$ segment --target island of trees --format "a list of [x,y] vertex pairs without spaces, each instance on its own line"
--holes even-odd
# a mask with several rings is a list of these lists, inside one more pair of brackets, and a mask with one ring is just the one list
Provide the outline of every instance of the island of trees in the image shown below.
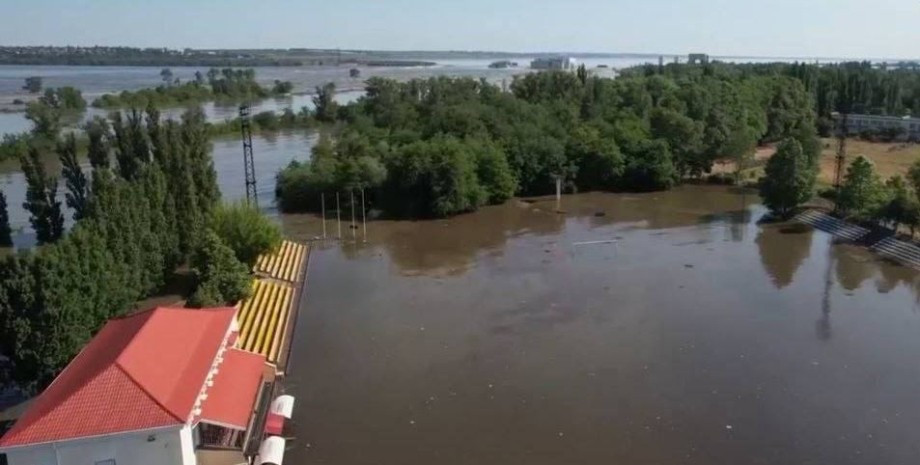
[[331,99],[316,102],[315,118],[335,125],[317,144],[310,163],[295,163],[278,174],[278,195],[284,210],[317,210],[321,193],[364,189],[369,202],[389,215],[420,217],[449,215],[474,210],[485,204],[502,202],[514,195],[540,195],[554,192],[557,177],[568,190],[644,191],[666,189],[686,179],[698,179],[711,171],[714,160],[729,158],[743,163],[752,157],[757,144],[793,138],[811,150],[817,150],[813,107],[804,85],[794,78],[783,76],[638,75],[614,80],[592,76],[583,68],[576,73],[550,72],[526,75],[515,80],[509,93],[489,83],[466,78],[437,78],[401,83],[376,77],[367,81],[367,95],[353,104],[337,107]]
[[124,91],[119,94],[106,94],[93,101],[93,107],[112,109],[121,108],[145,108],[151,105],[158,107],[177,106],[186,106],[212,100],[241,101],[259,99],[288,94],[294,89],[290,82],[276,80],[271,88],[265,88],[256,81],[256,75],[254,69],[238,69],[226,68],[219,70],[213,67],[205,73],[196,71],[194,80],[183,83],[175,77],[169,68],[164,68],[160,74],[165,83],[153,89],[143,89],[135,92]]

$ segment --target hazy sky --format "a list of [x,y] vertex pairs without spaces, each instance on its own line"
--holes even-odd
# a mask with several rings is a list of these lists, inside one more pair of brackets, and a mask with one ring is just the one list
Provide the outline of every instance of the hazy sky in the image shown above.
[[699,51],[717,55],[920,58],[920,0],[407,0],[0,0],[0,45],[76,44],[219,48],[254,48],[283,47],[448,50],[566,51],[680,53]]

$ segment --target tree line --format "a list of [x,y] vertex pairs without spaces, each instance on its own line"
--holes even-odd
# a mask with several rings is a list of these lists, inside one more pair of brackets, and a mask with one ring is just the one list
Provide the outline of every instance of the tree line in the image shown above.
[[[876,172],[873,163],[864,156],[857,156],[848,165],[839,189],[829,189],[822,193],[835,201],[835,212],[838,216],[873,226],[886,226],[897,232],[900,226],[909,227],[912,238],[920,223],[920,160],[913,164],[905,178],[897,174],[884,181]],[[796,212],[799,207],[812,199],[816,193],[816,180],[818,172],[818,151],[813,147],[804,146],[797,140],[790,138],[778,144],[777,151],[767,162],[764,175],[759,184],[760,194],[764,203],[778,219],[786,219]]]
[[194,78],[184,83],[175,77],[169,68],[164,68],[160,74],[165,84],[153,88],[134,91],[124,91],[118,94],[105,94],[93,101],[92,106],[100,108],[144,108],[151,105],[159,107],[187,105],[214,100],[227,100],[240,101],[248,99],[262,99],[272,96],[288,94],[293,90],[293,85],[287,81],[276,80],[272,87],[263,87],[256,80],[256,75],[254,69],[212,68],[205,73],[196,70]]
[[[761,76],[786,76],[800,81],[810,96],[816,113],[816,127],[820,135],[827,137],[834,135],[835,123],[831,113],[846,113],[897,116],[913,115],[920,116],[920,66],[901,66],[875,65],[867,61],[829,64],[786,63],[737,64],[714,62],[703,65],[671,64],[664,66],[645,65],[623,71],[627,76],[660,74],[675,77],[708,75],[726,77]],[[891,139],[893,134],[866,134],[870,137]]]
[[667,189],[684,180],[705,176],[716,160],[733,159],[742,167],[752,159],[757,144],[791,137],[808,146],[817,146],[811,97],[799,81],[786,76],[669,75],[634,75],[614,80],[592,76],[582,66],[577,73],[545,72],[515,78],[509,93],[480,79],[439,77],[402,83],[382,78],[369,78],[365,97],[343,107],[334,103],[334,87],[320,88],[315,99],[314,119],[330,123],[308,163],[294,163],[278,174],[278,196],[283,210],[318,210],[322,193],[364,189],[371,205],[395,216],[444,216],[473,210],[488,203],[499,203],[515,195],[540,195],[554,192],[557,178],[567,191],[586,190],[633,191]]
[[[86,127],[89,170],[81,166],[77,157],[83,155],[72,135],[57,141],[53,150],[61,161],[67,209],[59,201],[57,176],[48,172],[40,159],[42,147],[31,147],[19,156],[28,184],[26,207],[41,247],[3,258],[0,264],[0,354],[7,358],[10,365],[0,370],[0,384],[12,383],[32,393],[44,387],[108,319],[131,312],[139,300],[160,292],[181,266],[188,264],[194,282],[187,301],[190,306],[215,306],[237,301],[249,292],[253,258],[279,245],[281,232],[255,209],[242,205],[222,205],[210,152],[211,148],[203,113],[189,110],[180,121],[162,120],[154,107],[145,112],[132,111],[123,116],[115,112],[109,120],[97,118]],[[4,196],[0,193],[0,242],[9,243],[9,227]],[[64,227],[64,213],[72,212],[75,222],[69,233]]]

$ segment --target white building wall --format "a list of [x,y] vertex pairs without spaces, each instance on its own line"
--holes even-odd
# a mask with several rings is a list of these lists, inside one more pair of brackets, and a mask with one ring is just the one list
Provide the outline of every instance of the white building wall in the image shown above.
[[185,428],[163,429],[137,433],[131,433],[41,445],[6,451],[9,465],[94,465],[98,462],[114,459],[117,465],[149,465],[153,464],[174,465],[196,465],[193,445],[191,443],[191,432],[187,432],[190,454],[186,454],[186,444],[183,437]]
[[180,451],[182,463],[184,465],[195,465],[196,463],[195,445],[191,427],[187,425],[180,430]]

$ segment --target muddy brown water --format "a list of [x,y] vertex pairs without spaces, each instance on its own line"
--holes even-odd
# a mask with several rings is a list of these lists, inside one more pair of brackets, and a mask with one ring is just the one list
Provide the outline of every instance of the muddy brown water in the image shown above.
[[[367,239],[322,245],[312,251],[306,299],[301,306],[286,389],[298,398],[286,463],[359,464],[905,464],[920,460],[920,363],[920,311],[917,273],[879,260],[860,248],[837,244],[824,233],[790,225],[758,225],[763,212],[756,196],[716,187],[687,187],[664,193],[641,195],[588,194],[564,197],[560,215],[552,198],[530,203],[517,201],[444,221],[370,222]],[[322,233],[321,223],[312,216],[284,216],[286,233],[302,240]],[[617,243],[575,244],[611,240]]]

